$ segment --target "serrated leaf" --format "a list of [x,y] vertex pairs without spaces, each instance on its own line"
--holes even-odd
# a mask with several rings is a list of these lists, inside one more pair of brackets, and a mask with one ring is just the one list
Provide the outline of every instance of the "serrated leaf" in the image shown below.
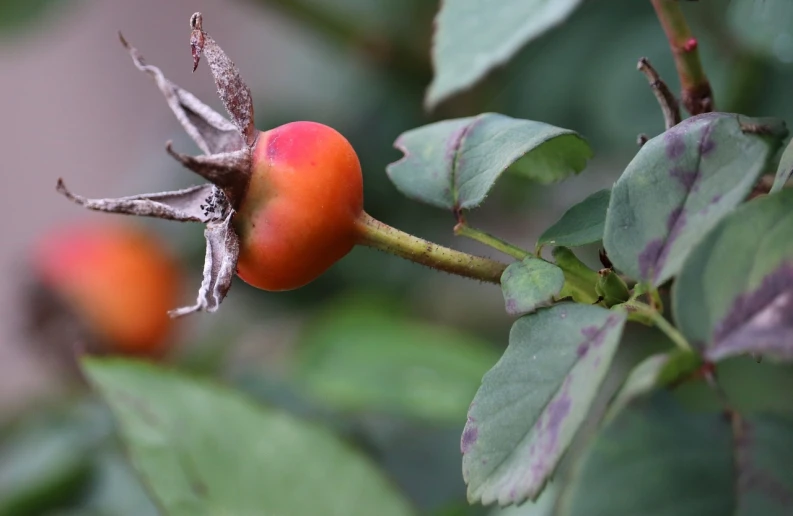
[[300,340],[295,375],[310,397],[324,406],[343,411],[366,411],[439,422],[456,422],[462,419],[483,375],[498,359],[498,354],[486,343],[464,333],[412,320],[370,300],[339,306],[325,313]]
[[659,392],[633,401],[600,432],[584,456],[561,497],[557,512],[562,516],[664,515],[695,516],[706,514],[732,514],[743,516],[789,514],[793,506],[793,471],[789,466],[793,458],[793,420],[788,417],[761,415],[744,416],[735,421],[718,412],[694,412],[686,410],[668,393]]
[[787,182],[793,175],[793,141],[791,139],[781,157],[770,193],[775,193],[782,190],[782,189]]
[[489,512],[487,516],[553,516],[556,499],[558,494],[558,490],[556,484],[548,484],[536,501],[529,501],[519,506],[497,507]]
[[495,2],[484,0],[447,0],[442,3],[435,22],[436,31],[433,40],[432,56],[435,69],[435,75],[426,95],[426,105],[431,108],[450,96],[471,86],[481,79],[492,69],[505,63],[523,46],[566,19],[582,0],[502,0]]
[[693,251],[686,262],[673,290],[672,305],[675,319],[679,328],[692,344],[702,349],[707,359],[717,360],[744,353],[757,353],[778,359],[793,360],[793,233],[793,191],[786,191],[756,199],[738,209],[715,228]]
[[91,359],[84,362],[84,372],[110,406],[118,421],[121,433],[133,463],[163,510],[170,516],[214,514],[272,514],[295,515],[310,514],[359,515],[384,514],[398,516],[413,514],[407,504],[373,465],[324,429],[298,420],[288,414],[258,406],[243,396],[211,383],[188,378],[178,373],[131,361]]
[[624,315],[595,306],[564,303],[521,318],[513,326],[508,347],[501,359],[483,378],[482,385],[472,403],[461,441],[463,456],[463,475],[468,485],[468,497],[471,502],[510,504],[537,497],[582,423],[602,381],[605,376],[619,341],[625,321]]
[[689,252],[718,222],[744,200],[787,132],[783,124],[772,120],[747,118],[739,115],[723,113],[708,113],[688,119],[646,143],[613,187],[607,215],[603,243],[610,259],[617,268],[634,279],[647,281],[657,286],[676,275]]
[[475,208],[481,204],[501,174],[511,167],[530,178],[545,183],[559,180],[583,170],[592,153],[588,144],[578,133],[539,122],[517,119],[494,113],[486,113],[479,116],[442,121],[404,132],[396,141],[394,146],[404,153],[404,158],[387,166],[388,177],[404,195],[424,203],[451,210]]
[[565,282],[564,272],[558,266],[534,257],[529,257],[520,262],[516,262],[509,265],[502,275],[501,280],[501,285],[507,313],[511,315],[523,315],[534,311],[538,308],[549,305],[560,294]]
[[559,220],[545,231],[538,240],[538,246],[551,245],[573,247],[581,246],[599,241],[603,238],[606,215],[611,194],[610,189],[603,189],[591,195],[565,212]]

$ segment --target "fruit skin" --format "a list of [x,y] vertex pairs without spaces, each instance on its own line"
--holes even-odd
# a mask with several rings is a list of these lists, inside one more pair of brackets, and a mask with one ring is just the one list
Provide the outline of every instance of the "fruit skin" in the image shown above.
[[258,288],[270,291],[281,291],[299,288],[315,279],[350,251],[359,239],[356,222],[363,210],[363,181],[360,162],[350,143],[337,131],[320,123],[301,121],[286,124],[260,134],[252,151],[252,165],[250,183],[234,218],[234,226],[241,242],[237,273],[246,282]]
[[178,268],[161,243],[146,233],[131,226],[111,223],[74,225],[62,228],[43,236],[34,247],[32,265],[39,281],[62,298],[87,327],[108,349],[98,350],[105,353],[146,356],[158,356],[163,354],[169,346],[173,322],[168,313],[178,302],[180,286]]

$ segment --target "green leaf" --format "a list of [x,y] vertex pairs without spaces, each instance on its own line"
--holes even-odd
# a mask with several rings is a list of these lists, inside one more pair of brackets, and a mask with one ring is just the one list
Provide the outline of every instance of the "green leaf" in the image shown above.
[[541,235],[538,241],[538,246],[551,245],[559,246],[576,247],[600,241],[603,237],[606,215],[611,193],[609,189],[603,189],[591,195],[565,212],[561,218]]
[[345,411],[372,411],[434,421],[459,421],[463,418],[483,375],[499,358],[489,344],[460,332],[412,320],[374,302],[367,300],[340,306],[327,312],[311,328],[299,342],[300,351],[297,358],[297,379],[305,388],[310,397],[326,406]]
[[782,124],[769,120],[759,120],[726,113],[709,113],[690,118],[646,143],[613,187],[607,215],[603,242],[609,257],[617,269],[637,280],[644,280],[658,286],[677,274],[689,252],[715,224],[742,202],[766,166],[766,162],[773,157],[787,131]]
[[582,460],[561,498],[559,514],[567,516],[595,516],[660,515],[691,516],[732,514],[732,500],[728,493],[733,489],[733,475],[732,438],[728,421],[720,413],[692,413],[685,411],[667,392],[634,401],[601,431]]
[[450,96],[471,86],[481,79],[492,69],[505,63],[523,46],[566,19],[582,0],[500,0],[496,2],[485,0],[448,0],[443,3],[435,21],[436,30],[433,41],[432,56],[435,67],[435,76],[427,92],[426,105],[431,108]]
[[523,315],[534,311],[538,308],[549,305],[562,290],[565,280],[563,271],[557,266],[540,259],[529,257],[520,262],[510,264],[501,276],[501,284],[506,310],[510,315]]
[[743,516],[789,514],[793,511],[793,471],[790,466],[793,462],[793,418],[789,415],[764,414],[747,417],[742,420],[739,429],[734,437],[735,443],[734,457],[738,466],[738,503],[734,515]]
[[379,514],[401,516],[413,513],[408,505],[371,463],[322,428],[302,422],[287,414],[258,406],[239,394],[208,382],[188,378],[178,373],[131,361],[91,359],[84,361],[84,371],[93,385],[99,390],[114,412],[132,462],[167,515],[258,514],[301,515],[305,514],[362,515]]
[[14,516],[43,514],[75,499],[89,487],[91,476],[91,455],[96,443],[96,437],[85,431],[84,420],[76,413],[59,412],[43,414],[22,421],[4,437],[0,451],[0,516]]
[[733,0],[725,5],[727,26],[741,46],[765,57],[774,57],[778,62],[789,64],[793,58],[793,28],[790,23],[793,19],[793,4],[787,0]]
[[[583,457],[560,500],[558,514],[565,516],[675,515],[686,516],[733,514],[740,516],[790,514],[793,504],[793,423],[790,417],[751,415],[734,422],[719,412],[694,412],[686,410],[668,393],[660,392],[633,401],[615,418],[608,423]],[[733,434],[733,422],[737,431]]]
[[[33,0],[19,1],[7,0],[0,3],[0,33],[9,32],[16,32],[25,28],[29,24],[39,20],[42,16],[47,14],[54,7],[58,7],[59,2],[52,0]],[[74,9],[76,2],[64,2],[72,9]]]
[[648,357],[631,370],[630,374],[610,405],[607,417],[610,419],[620,412],[626,405],[635,399],[650,393],[660,388],[669,386],[696,370],[701,364],[701,358],[692,351],[678,350],[652,355]]
[[424,203],[451,210],[475,208],[481,204],[501,174],[512,166],[520,173],[543,183],[560,180],[583,169],[592,153],[588,143],[575,132],[538,122],[516,119],[493,113],[486,113],[473,117],[447,120],[420,127],[404,133],[395,141],[395,147],[404,153],[404,158],[387,166],[388,177],[404,195]]
[[58,516],[98,515],[127,516],[161,516],[157,508],[121,450],[117,450],[113,447],[93,455],[94,468],[92,485],[80,503],[80,510],[74,512],[58,513]]
[[527,498],[535,499],[540,493],[584,419],[607,371],[621,335],[625,320],[624,315],[595,306],[563,303],[521,318],[513,326],[508,347],[501,359],[485,376],[471,406],[461,442],[463,457],[463,475],[468,485],[468,500],[488,504],[497,501],[502,505],[521,502]]
[[793,191],[786,191],[755,199],[737,210],[714,229],[693,251],[686,262],[673,290],[672,301],[673,313],[679,328],[692,344],[704,350],[705,357],[713,361],[745,353],[757,353],[778,359],[793,360],[793,237]]
[[568,248],[559,246],[553,249],[552,254],[557,266],[562,269],[565,279],[565,283],[561,292],[561,297],[570,297],[577,302],[587,304],[594,304],[598,298],[595,288],[599,278],[599,274],[595,271],[591,269],[578,259],[576,255]]
[[775,193],[782,190],[782,189],[787,182],[793,175],[793,139],[788,144],[782,155],[770,193]]

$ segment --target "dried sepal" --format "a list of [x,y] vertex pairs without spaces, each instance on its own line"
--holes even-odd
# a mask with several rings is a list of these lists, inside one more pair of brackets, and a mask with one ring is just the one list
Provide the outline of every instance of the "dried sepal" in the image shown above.
[[200,12],[196,12],[190,17],[191,36],[190,40],[191,52],[193,59],[193,66],[192,71],[195,72],[200,61],[205,43],[205,35],[203,31],[202,20],[202,16]]
[[232,224],[235,209],[244,195],[251,176],[251,147],[255,141],[257,132],[253,125],[253,107],[249,89],[241,79],[235,66],[214,41],[203,32],[200,12],[191,18],[191,46],[195,66],[202,55],[206,55],[221,98],[232,119],[228,120],[167,79],[157,67],[146,64],[140,53],[119,34],[135,65],[153,78],[176,117],[189,135],[206,155],[196,157],[182,154],[173,150],[169,141],[166,147],[167,152],[187,168],[211,182],[211,183],[177,191],[147,194],[111,199],[90,199],[71,193],[59,178],[57,187],[58,191],[74,202],[92,210],[182,221],[206,222],[205,236],[207,247],[203,278],[196,304],[169,312],[173,318],[200,311],[215,312],[229,289],[236,270],[239,253],[239,240]]
[[251,163],[251,157],[250,152],[247,148],[235,151],[195,157],[179,153],[173,150],[170,140],[166,145],[166,151],[184,166],[222,189],[233,206],[237,206],[241,200],[249,182]]
[[215,312],[231,287],[232,280],[236,270],[239,253],[239,239],[232,225],[233,209],[223,220],[208,223],[205,232],[205,236],[207,244],[202,283],[199,292],[196,304],[192,306],[180,308],[168,313],[173,317],[179,317],[200,311]]
[[190,22],[192,30],[190,39],[193,58],[193,71],[197,68],[201,57],[205,55],[214,78],[219,95],[234,124],[239,130],[248,146],[253,146],[257,133],[254,123],[254,114],[252,98],[249,88],[242,79],[236,66],[220,47],[203,29],[201,13],[198,12],[192,15]]
[[146,64],[144,58],[137,49],[128,43],[121,33],[119,33],[120,40],[129,53],[137,68],[147,73],[152,77],[165,98],[169,106],[187,133],[204,153],[209,154],[234,151],[247,147],[237,127],[220,114],[200,101],[192,94],[166,79],[158,67]]
[[91,199],[77,195],[68,190],[62,179],[58,179],[56,190],[72,201],[90,210],[121,214],[151,217],[186,222],[201,222],[206,223],[218,216],[213,211],[206,208],[211,204],[216,204],[217,188],[211,184],[206,184],[175,191],[146,194],[118,198],[98,199]]

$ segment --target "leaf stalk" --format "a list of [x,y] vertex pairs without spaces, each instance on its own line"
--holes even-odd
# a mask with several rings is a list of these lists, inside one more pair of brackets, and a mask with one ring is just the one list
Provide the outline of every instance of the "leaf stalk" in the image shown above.
[[518,260],[522,260],[533,255],[531,253],[490,234],[471,227],[464,222],[460,222],[455,226],[454,231],[455,235],[470,238],[499,251]]

